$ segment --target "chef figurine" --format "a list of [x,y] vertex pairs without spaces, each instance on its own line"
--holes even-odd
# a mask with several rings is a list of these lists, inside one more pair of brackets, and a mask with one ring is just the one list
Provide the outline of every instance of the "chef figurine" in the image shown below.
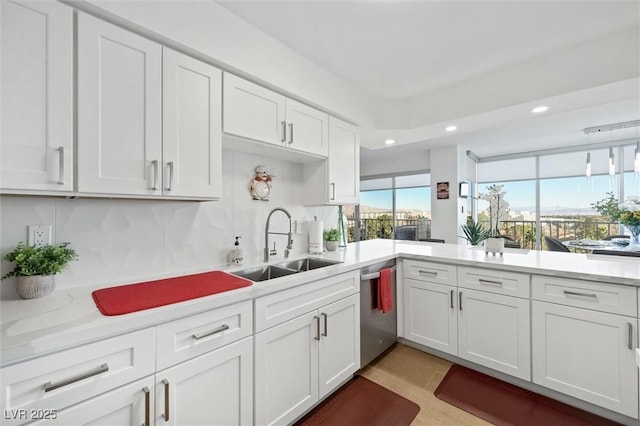
[[250,192],[253,199],[256,200],[268,201],[270,190],[272,185],[271,181],[273,176],[269,174],[267,167],[268,166],[260,165],[255,168],[255,176],[252,180],[250,186]]

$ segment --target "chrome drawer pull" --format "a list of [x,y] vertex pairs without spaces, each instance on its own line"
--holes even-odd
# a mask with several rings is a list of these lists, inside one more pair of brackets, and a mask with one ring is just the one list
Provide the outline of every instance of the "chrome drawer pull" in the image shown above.
[[62,185],[63,183],[64,185],[64,176],[65,172],[64,167],[64,148],[65,147],[61,146],[58,148],[59,156],[59,179],[57,183]]
[[71,378],[63,380],[57,383],[48,382],[44,384],[44,391],[49,392],[68,385],[100,374],[109,371],[109,367],[107,363],[101,365],[101,366]]
[[419,269],[418,274],[423,275],[423,274],[433,276],[437,276],[437,272],[434,271],[420,270]]
[[325,313],[321,313],[321,317],[322,315],[324,319],[324,331],[322,334],[322,336],[328,336],[328,315]]
[[592,293],[584,293],[571,291],[567,290],[563,290],[564,294],[568,296],[576,296],[587,297],[597,299],[597,295]]
[[292,144],[294,142],[293,133],[293,123],[290,123],[288,124],[289,128],[289,134],[290,132],[289,138],[289,142],[287,143]]
[[320,340],[320,319],[318,316],[314,316],[314,320],[316,321],[316,336],[313,338],[318,341]]
[[501,286],[504,284],[500,281],[498,281],[483,279],[482,278],[477,281],[481,284],[485,284]]
[[331,183],[330,185],[332,189],[332,195],[330,199],[331,200],[335,200],[336,197],[335,193],[336,195],[335,189],[336,189],[335,187],[335,183]]
[[224,324],[219,327],[213,330],[199,334],[193,334],[192,337],[197,340],[222,332],[229,329],[230,328],[228,324]]
[[454,290],[451,290],[450,293],[450,305],[451,309],[454,309]]
[[153,183],[152,190],[157,190],[158,172],[158,160],[154,160],[152,161],[153,169]]
[[142,391],[144,392],[145,396],[145,419],[144,426],[150,426],[150,392],[149,388],[145,386]]
[[286,121],[282,121],[281,124],[281,131],[282,133],[281,142],[285,142],[286,140]]
[[459,293],[459,310],[461,311],[463,310],[462,305],[462,301],[463,293],[461,290]]
[[167,164],[169,169],[169,176],[168,181],[169,179],[168,185],[166,189],[168,191],[172,191],[173,189],[173,181],[174,167],[174,163],[173,161],[169,161]]
[[633,350],[633,325],[632,323],[628,323],[628,348],[629,350]]
[[164,406],[164,412],[162,415],[163,419],[164,417],[165,422],[169,421],[169,383],[167,379],[162,379],[162,383],[164,386],[165,397]]

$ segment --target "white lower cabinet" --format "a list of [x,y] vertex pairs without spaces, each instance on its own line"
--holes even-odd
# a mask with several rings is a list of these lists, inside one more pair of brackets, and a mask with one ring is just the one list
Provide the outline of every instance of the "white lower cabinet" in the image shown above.
[[530,300],[467,289],[459,288],[458,325],[458,356],[462,358],[524,380],[530,380],[531,376],[530,371],[531,362],[530,347]]
[[287,321],[255,335],[255,425],[289,424],[313,406],[322,398],[348,379],[360,366],[359,294],[355,294]]
[[457,292],[456,287],[411,279],[404,279],[404,311],[405,338],[415,342],[456,356],[458,352],[458,319],[456,298]]
[[533,382],[626,415],[638,419],[638,368],[634,361],[634,355],[637,344],[637,332],[638,322],[636,318],[543,302],[533,301]]
[[155,423],[165,425],[252,425],[253,395],[253,339],[249,337],[157,373],[155,387],[156,396]]
[[27,415],[41,419],[31,424],[44,425],[57,425],[61,426],[82,425],[102,426],[125,425],[139,425],[150,426],[153,421],[153,414],[154,398],[153,391],[154,381],[152,376],[150,376],[109,392],[105,393],[62,410],[56,411],[42,409],[28,412]]
[[[443,264],[409,260],[402,262],[405,279],[403,283],[404,291],[404,336],[409,340],[525,380],[530,380],[530,334],[529,279],[526,274],[516,274],[477,268],[459,267]],[[527,297],[512,297],[512,293]]]

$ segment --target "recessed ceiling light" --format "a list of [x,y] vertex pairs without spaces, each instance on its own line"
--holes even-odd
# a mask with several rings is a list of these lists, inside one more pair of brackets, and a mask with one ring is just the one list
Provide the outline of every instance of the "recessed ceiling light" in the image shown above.
[[457,130],[457,126],[453,125],[449,125],[451,126],[448,126],[444,129],[448,132],[452,132],[456,130]]
[[532,112],[538,114],[536,113],[541,113],[546,111],[548,110],[548,106],[541,105],[543,106],[538,106],[532,109]]
[[395,140],[390,138],[385,140],[385,144],[390,145],[394,144],[395,142]]

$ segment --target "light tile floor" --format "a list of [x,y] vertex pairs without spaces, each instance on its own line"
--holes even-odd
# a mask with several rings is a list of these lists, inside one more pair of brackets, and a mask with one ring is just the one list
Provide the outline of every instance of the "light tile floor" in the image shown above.
[[453,363],[398,343],[396,346],[361,371],[361,375],[395,392],[416,403],[420,406],[420,411],[412,423],[414,425],[492,425],[485,421],[436,398],[433,393]]

